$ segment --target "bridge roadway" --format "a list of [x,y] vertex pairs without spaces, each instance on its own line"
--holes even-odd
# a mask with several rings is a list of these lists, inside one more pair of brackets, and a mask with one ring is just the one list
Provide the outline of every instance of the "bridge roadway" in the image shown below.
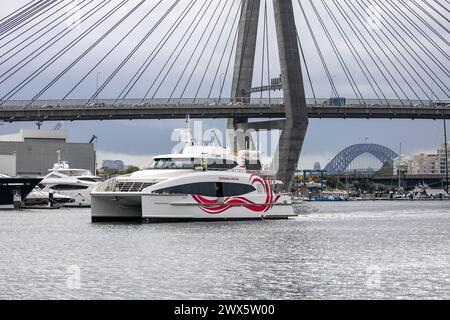
[[[88,104],[84,100],[56,101],[37,101],[32,104],[26,101],[9,101],[0,107],[0,122],[53,121],[102,120],[164,119],[176,119],[185,118],[188,113],[191,118],[217,119],[222,118],[284,118],[285,114],[282,99],[272,99],[270,105],[267,99],[263,101],[256,101],[252,100],[249,104],[224,102],[218,103],[212,100],[200,100],[195,103],[190,100],[176,101],[169,103],[160,100],[141,103],[129,100],[116,103],[112,100],[104,100]],[[308,113],[310,118],[326,119],[328,118],[355,119],[450,119],[450,104],[442,104],[435,106],[416,104],[414,106],[397,104],[382,105],[374,103],[365,105],[347,102],[346,106],[331,106],[324,104],[316,105],[312,103],[308,103]]]

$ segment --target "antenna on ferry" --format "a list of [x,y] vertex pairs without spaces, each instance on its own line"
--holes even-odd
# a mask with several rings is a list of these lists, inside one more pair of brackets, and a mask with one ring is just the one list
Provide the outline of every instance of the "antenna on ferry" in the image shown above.
[[57,152],[57,162],[60,163],[61,161],[61,149],[58,149]]

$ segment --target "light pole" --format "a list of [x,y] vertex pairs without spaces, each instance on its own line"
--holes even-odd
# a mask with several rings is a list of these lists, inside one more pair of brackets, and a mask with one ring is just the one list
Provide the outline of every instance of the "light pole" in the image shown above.
[[449,192],[449,179],[448,158],[448,145],[447,136],[446,123],[446,119],[444,119],[444,143],[445,161],[445,165],[446,181],[445,188],[447,195]]

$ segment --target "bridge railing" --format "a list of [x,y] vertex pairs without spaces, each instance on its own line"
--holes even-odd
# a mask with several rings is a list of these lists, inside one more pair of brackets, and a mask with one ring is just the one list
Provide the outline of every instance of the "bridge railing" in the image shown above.
[[[73,108],[94,108],[106,107],[111,108],[165,106],[172,107],[181,106],[179,107],[196,105],[200,106],[221,107],[229,107],[247,105],[266,107],[284,105],[284,99],[276,97],[274,98],[193,98],[179,98],[131,99],[123,99],[119,100],[113,99],[96,99],[92,100],[84,99],[72,99],[60,100],[56,99],[29,101],[31,100],[9,100],[0,104],[0,108],[28,109],[43,108],[56,108],[60,107]],[[356,99],[345,99],[345,104],[340,105],[330,104],[330,98],[306,98],[307,106],[314,107],[328,107],[332,108],[343,107],[373,108],[380,107],[399,107],[422,108],[450,108],[450,100],[434,101],[430,101],[408,100],[410,101],[390,99],[386,101],[374,99],[366,99],[363,101]]]
[[181,106],[190,106],[195,105],[202,106],[241,106],[245,104],[258,105],[266,107],[272,105],[283,105],[284,98],[258,99],[254,98],[250,99],[244,98],[176,98],[169,99],[165,98],[156,98],[154,99],[96,99],[92,100],[84,99],[67,99],[63,100],[53,99],[31,101],[29,100],[10,100],[3,103],[0,107],[7,108],[44,108],[54,108],[58,107],[77,108],[106,107],[135,107],[168,106],[172,107]]

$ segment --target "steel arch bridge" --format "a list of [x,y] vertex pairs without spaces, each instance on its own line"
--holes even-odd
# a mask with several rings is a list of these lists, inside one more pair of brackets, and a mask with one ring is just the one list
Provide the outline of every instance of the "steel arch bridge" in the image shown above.
[[348,167],[354,159],[363,154],[368,153],[372,155],[382,162],[383,164],[386,163],[393,165],[393,161],[398,155],[397,153],[390,149],[384,146],[376,144],[355,144],[343,150],[326,166],[325,170],[331,173],[338,173],[345,172]]

